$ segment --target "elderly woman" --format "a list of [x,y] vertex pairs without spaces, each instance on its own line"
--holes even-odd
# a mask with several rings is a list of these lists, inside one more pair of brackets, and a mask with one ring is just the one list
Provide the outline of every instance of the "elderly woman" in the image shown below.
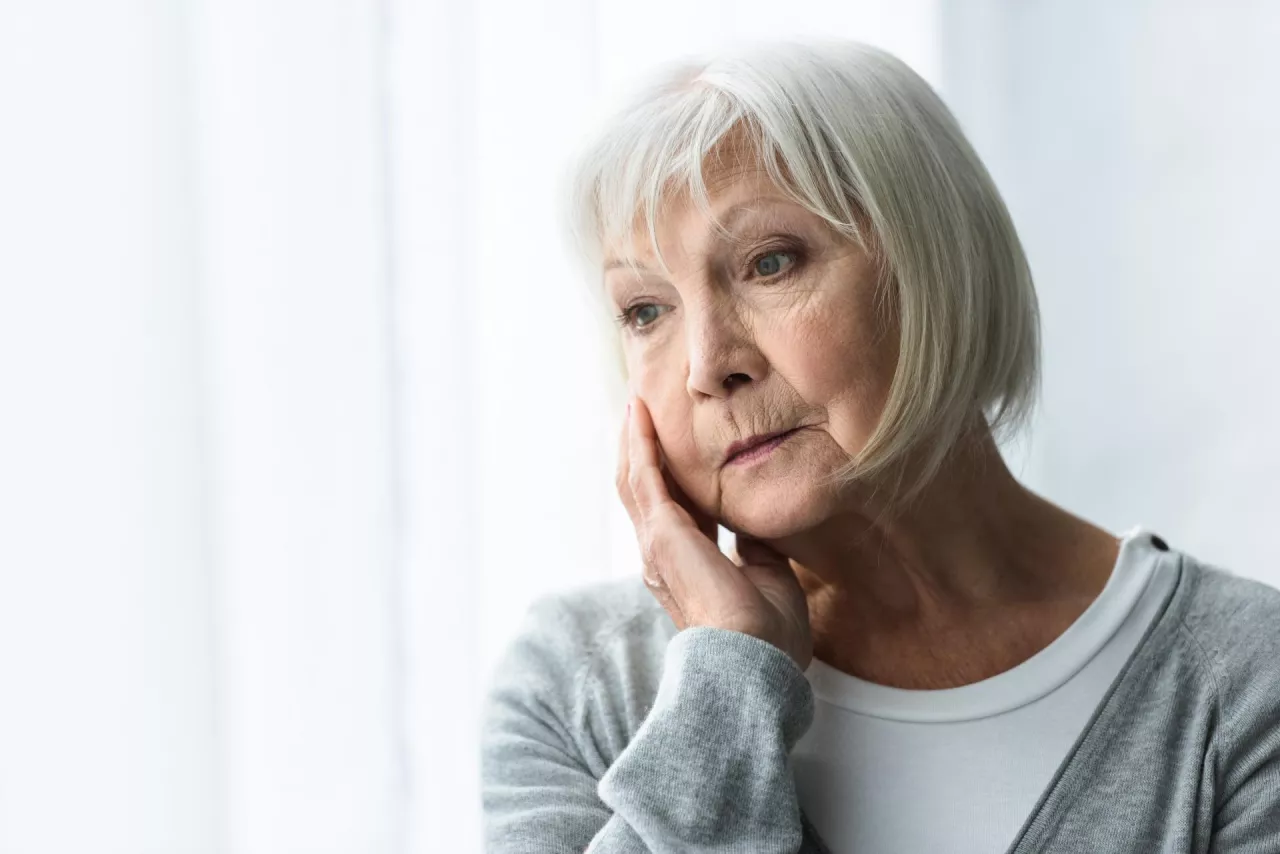
[[[997,189],[947,109],[923,80],[891,55],[854,43],[827,40],[746,44],[708,62],[677,64],[610,123],[579,159],[572,197],[575,228],[613,314],[631,393],[620,444],[617,487],[636,530],[646,576],[540,598],[493,676],[483,723],[483,803],[488,851],[537,852],[1280,852],[1280,591],[1197,560],[1140,525],[1118,536],[1022,487],[1005,465],[996,441],[1025,422],[1038,385],[1038,307],[1025,256]],[[717,547],[717,525],[736,535],[732,556]]]

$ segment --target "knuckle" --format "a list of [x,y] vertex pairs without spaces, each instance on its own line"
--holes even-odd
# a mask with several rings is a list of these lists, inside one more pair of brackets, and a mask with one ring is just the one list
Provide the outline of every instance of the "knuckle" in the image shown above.
[[658,570],[661,565],[665,550],[661,547],[661,539],[646,525],[639,533],[639,544],[642,560],[648,571],[659,574]]
[[656,569],[666,566],[672,551],[670,537],[663,535],[660,529],[647,527],[642,549],[647,563]]
[[642,528],[638,532],[638,543],[642,561],[647,571],[656,571],[657,565],[657,555],[653,536],[646,530]]

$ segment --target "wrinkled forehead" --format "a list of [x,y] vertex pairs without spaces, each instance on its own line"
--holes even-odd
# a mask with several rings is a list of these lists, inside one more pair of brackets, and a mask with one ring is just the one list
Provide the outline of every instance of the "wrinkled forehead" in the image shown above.
[[[706,190],[706,210],[691,186],[670,184],[659,198],[652,225],[665,259],[673,252],[692,251],[714,239],[732,240],[731,224],[747,212],[775,210],[781,205],[796,204],[788,191],[774,182],[765,168],[751,154],[739,152],[733,155],[709,156],[704,165],[702,177]],[[613,235],[606,246],[605,269],[636,265],[657,269],[659,264],[646,212],[643,208],[635,212],[629,235]]]

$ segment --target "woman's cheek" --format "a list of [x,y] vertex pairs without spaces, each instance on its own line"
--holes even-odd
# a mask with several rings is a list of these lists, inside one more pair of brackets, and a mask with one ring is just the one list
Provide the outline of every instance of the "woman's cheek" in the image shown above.
[[664,386],[673,384],[683,387],[684,383],[683,374],[669,354],[657,348],[647,348],[642,345],[636,350],[630,366],[632,388],[644,398],[656,402],[669,391]]
[[[700,454],[693,434],[691,402],[682,385],[672,385],[668,383],[658,387],[642,388],[640,393],[650,411],[658,441],[670,467],[682,473],[682,482],[693,475],[700,467]],[[655,374],[654,377],[666,375]]]
[[[643,370],[652,371],[662,370],[671,360],[671,347],[664,345],[660,346],[652,340],[638,341],[635,348],[637,361]],[[650,333],[653,337],[658,333]]]

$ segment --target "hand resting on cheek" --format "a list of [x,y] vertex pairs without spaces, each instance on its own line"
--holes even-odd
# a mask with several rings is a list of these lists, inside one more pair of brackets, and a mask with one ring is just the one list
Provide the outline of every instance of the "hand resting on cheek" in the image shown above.
[[804,670],[814,656],[807,600],[787,558],[761,541],[742,534],[735,535],[736,561],[721,553],[717,543],[717,522],[694,505],[666,468],[648,407],[640,398],[632,394],[621,434],[616,485],[636,531],[647,585],[681,631],[691,626],[710,626],[746,633],[775,645],[793,659]]

